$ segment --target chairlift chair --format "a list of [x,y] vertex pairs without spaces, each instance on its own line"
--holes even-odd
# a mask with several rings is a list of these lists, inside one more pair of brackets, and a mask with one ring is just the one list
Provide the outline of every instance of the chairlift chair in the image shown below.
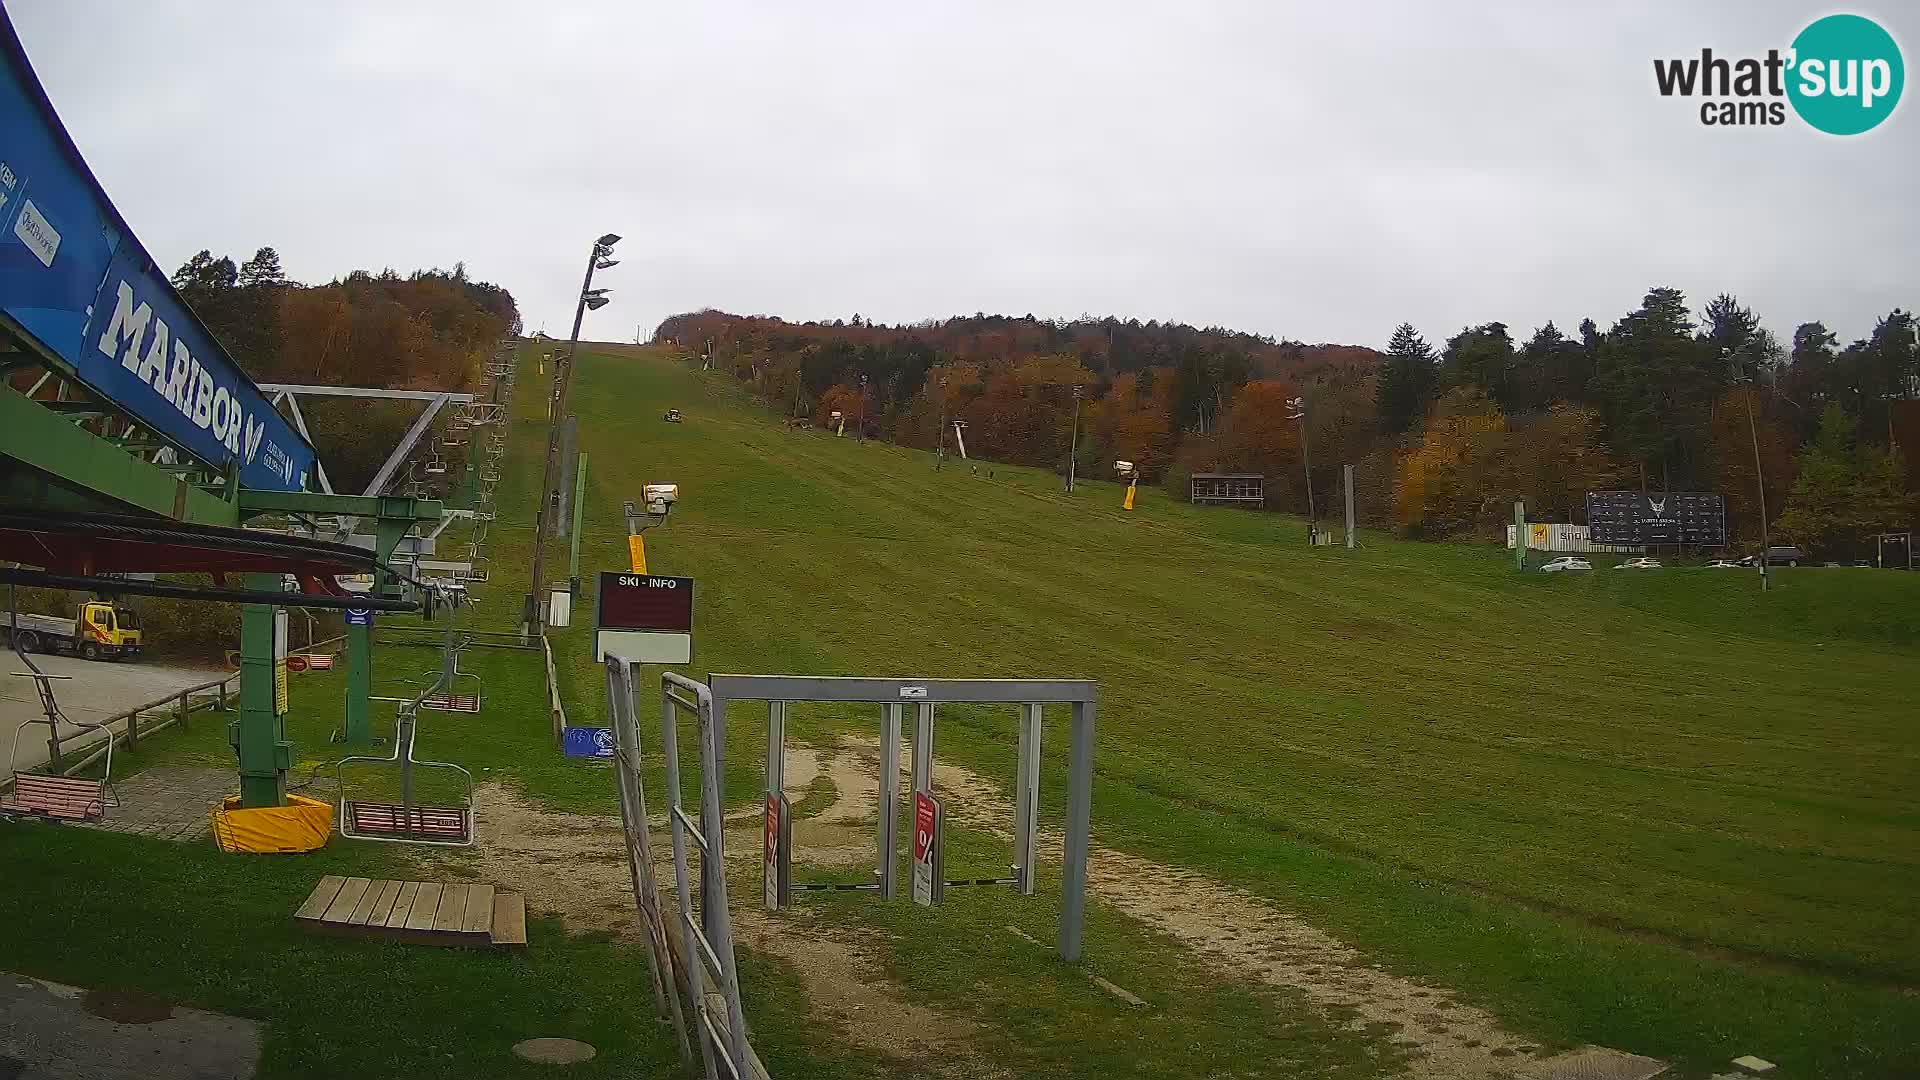
[[[463,847],[473,844],[472,774],[467,770],[453,763],[417,760],[414,755],[417,710],[422,698],[400,703],[392,754],[386,757],[349,756],[336,763],[335,774],[339,795],[337,831],[343,838],[381,842]],[[401,787],[397,803],[356,798],[347,782],[345,766],[353,762],[397,765]],[[413,794],[414,772],[419,769],[449,771],[461,777],[464,793],[459,806],[433,806],[416,804]]]
[[[9,767],[12,784],[9,791],[0,795],[0,817],[21,818],[30,817],[59,822],[92,822],[102,820],[108,807],[119,807],[119,800],[110,782],[114,735],[105,725],[70,720],[59,708],[51,688],[51,680],[71,678],[35,672],[14,672],[16,676],[36,679],[45,715],[22,722],[15,731]],[[46,723],[57,739],[60,720],[82,729],[98,731],[105,737],[105,760],[100,778],[69,777],[50,772],[20,771],[18,767],[19,742],[27,727]]]
[[[481,710],[481,682],[479,674],[460,671],[459,666],[459,654],[474,640],[471,634],[466,635],[456,642],[450,628],[440,670],[424,673],[435,678],[434,687],[419,699],[419,707],[434,711],[478,714]],[[472,694],[458,693],[461,679],[472,680]]]
[[[339,793],[337,828],[342,838],[436,846],[464,847],[473,844],[473,776],[467,769],[453,763],[417,760],[414,755],[417,711],[437,693],[448,693],[457,664],[458,650],[449,612],[442,667],[431,687],[418,696],[399,702],[392,754],[387,757],[349,756],[335,763],[335,777]],[[347,782],[345,766],[353,762],[396,765],[399,772],[399,799],[395,803],[355,797]],[[421,805],[414,800],[414,772],[421,769],[457,773],[463,787],[459,806]],[[451,598],[438,594],[442,603],[449,603]]]

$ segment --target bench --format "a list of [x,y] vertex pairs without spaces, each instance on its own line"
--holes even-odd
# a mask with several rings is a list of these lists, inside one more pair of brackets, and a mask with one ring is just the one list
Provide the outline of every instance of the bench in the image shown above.
[[453,694],[455,695],[428,695],[421,700],[421,708],[442,712],[479,713],[481,709],[479,696],[475,695]]
[[417,838],[464,843],[470,836],[470,819],[467,811],[462,809],[414,806],[409,812],[400,805],[359,801],[349,801],[346,807],[353,837]]
[[13,791],[0,797],[0,814],[12,816],[33,816],[65,821],[94,821],[104,817],[105,801],[105,782],[100,780],[15,773]]

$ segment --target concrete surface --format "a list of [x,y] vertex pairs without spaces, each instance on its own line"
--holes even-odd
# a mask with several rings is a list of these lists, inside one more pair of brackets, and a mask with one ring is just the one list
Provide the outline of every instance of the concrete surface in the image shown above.
[[[73,676],[53,683],[55,697],[68,719],[94,722],[195,685],[218,678],[225,672],[153,663],[141,660],[108,662],[34,653],[33,662],[48,674]],[[44,716],[35,680],[10,674],[28,670],[10,650],[0,651],[0,754],[10,753],[16,732],[23,721]],[[17,767],[22,772],[46,763],[48,755],[46,726],[37,723],[21,734]],[[90,750],[78,741],[64,744],[62,751],[68,761],[77,760]],[[62,734],[80,733],[85,730],[63,723]],[[124,723],[114,725],[115,730],[124,730]]]
[[83,827],[95,828],[185,842],[206,840],[210,831],[210,812],[225,796],[238,793],[239,785],[236,768],[208,768],[188,766],[155,766],[127,779],[114,781],[112,787],[119,800],[118,805],[109,807],[103,820]]
[[21,1080],[250,1080],[254,1075],[260,1047],[260,1025],[248,1020],[176,1006],[146,995],[98,992],[0,972],[0,1075]]

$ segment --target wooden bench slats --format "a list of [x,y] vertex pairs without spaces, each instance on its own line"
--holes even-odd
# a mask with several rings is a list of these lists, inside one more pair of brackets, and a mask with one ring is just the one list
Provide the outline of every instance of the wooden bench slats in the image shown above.
[[421,883],[415,898],[413,908],[405,923],[405,928],[409,930],[432,930],[442,892],[442,885],[438,883]]
[[495,886],[488,884],[476,884],[470,886],[464,923],[458,929],[467,933],[483,933],[488,931],[492,924],[495,902]]
[[396,893],[393,905],[384,926],[389,929],[397,929],[405,927],[416,899],[420,883],[411,881],[402,883],[400,890]]
[[443,887],[438,909],[431,929],[438,931],[459,932],[464,925],[467,903],[471,886],[459,884],[448,884]]
[[15,773],[13,790],[7,796],[0,796],[0,813],[23,814],[78,821],[94,820],[104,816],[105,782],[100,780],[74,777],[47,776],[29,773]]
[[370,883],[370,879],[362,877],[350,877],[344,882],[334,900],[321,917],[321,921],[331,923],[347,923],[355,907],[364,895]]
[[335,875],[327,875],[322,878],[314,890],[294,915],[296,919],[319,919],[332,902],[346,879]]
[[370,882],[348,916],[345,921],[351,925],[366,925],[370,920],[372,910],[378,900],[381,889],[388,883],[383,880],[375,879]]
[[295,923],[308,931],[339,936],[357,936],[454,947],[524,947],[526,943],[526,916],[523,896],[485,883],[432,883],[326,875],[295,912]]

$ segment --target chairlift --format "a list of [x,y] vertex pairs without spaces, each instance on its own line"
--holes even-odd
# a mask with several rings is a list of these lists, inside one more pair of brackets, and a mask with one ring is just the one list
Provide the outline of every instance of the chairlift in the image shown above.
[[[443,665],[433,686],[419,696],[399,702],[393,751],[388,757],[349,756],[335,763],[335,776],[339,792],[338,831],[343,838],[384,842],[459,847],[473,844],[473,776],[467,769],[453,763],[417,760],[414,755],[417,710],[437,692],[445,694],[451,682],[450,674],[458,665],[453,626],[449,620],[443,652]],[[354,762],[398,766],[399,802],[385,802],[353,797],[344,766]],[[463,794],[457,806],[421,805],[414,800],[414,775],[417,769],[457,774],[462,783]]]
[[[59,709],[50,682],[72,677],[40,673],[29,660],[30,672],[14,672],[15,676],[35,679],[45,716],[24,721],[16,729],[9,766],[12,788],[0,798],[0,817],[20,818],[32,817],[55,821],[95,822],[103,819],[107,808],[121,805],[110,782],[114,735],[105,725],[71,720]],[[82,729],[99,732],[104,736],[105,760],[100,778],[69,777],[48,771],[20,771],[18,767],[19,742],[28,727],[37,724],[47,724],[54,742],[63,741],[58,726],[61,721]]]
[[[441,670],[424,673],[430,676],[437,676],[434,688],[419,700],[420,708],[443,712],[479,713],[481,709],[481,682],[479,674],[459,671],[459,654],[474,640],[469,633],[456,646],[449,631],[448,649],[444,655]],[[472,694],[459,693],[458,688],[462,679],[473,680]]]

